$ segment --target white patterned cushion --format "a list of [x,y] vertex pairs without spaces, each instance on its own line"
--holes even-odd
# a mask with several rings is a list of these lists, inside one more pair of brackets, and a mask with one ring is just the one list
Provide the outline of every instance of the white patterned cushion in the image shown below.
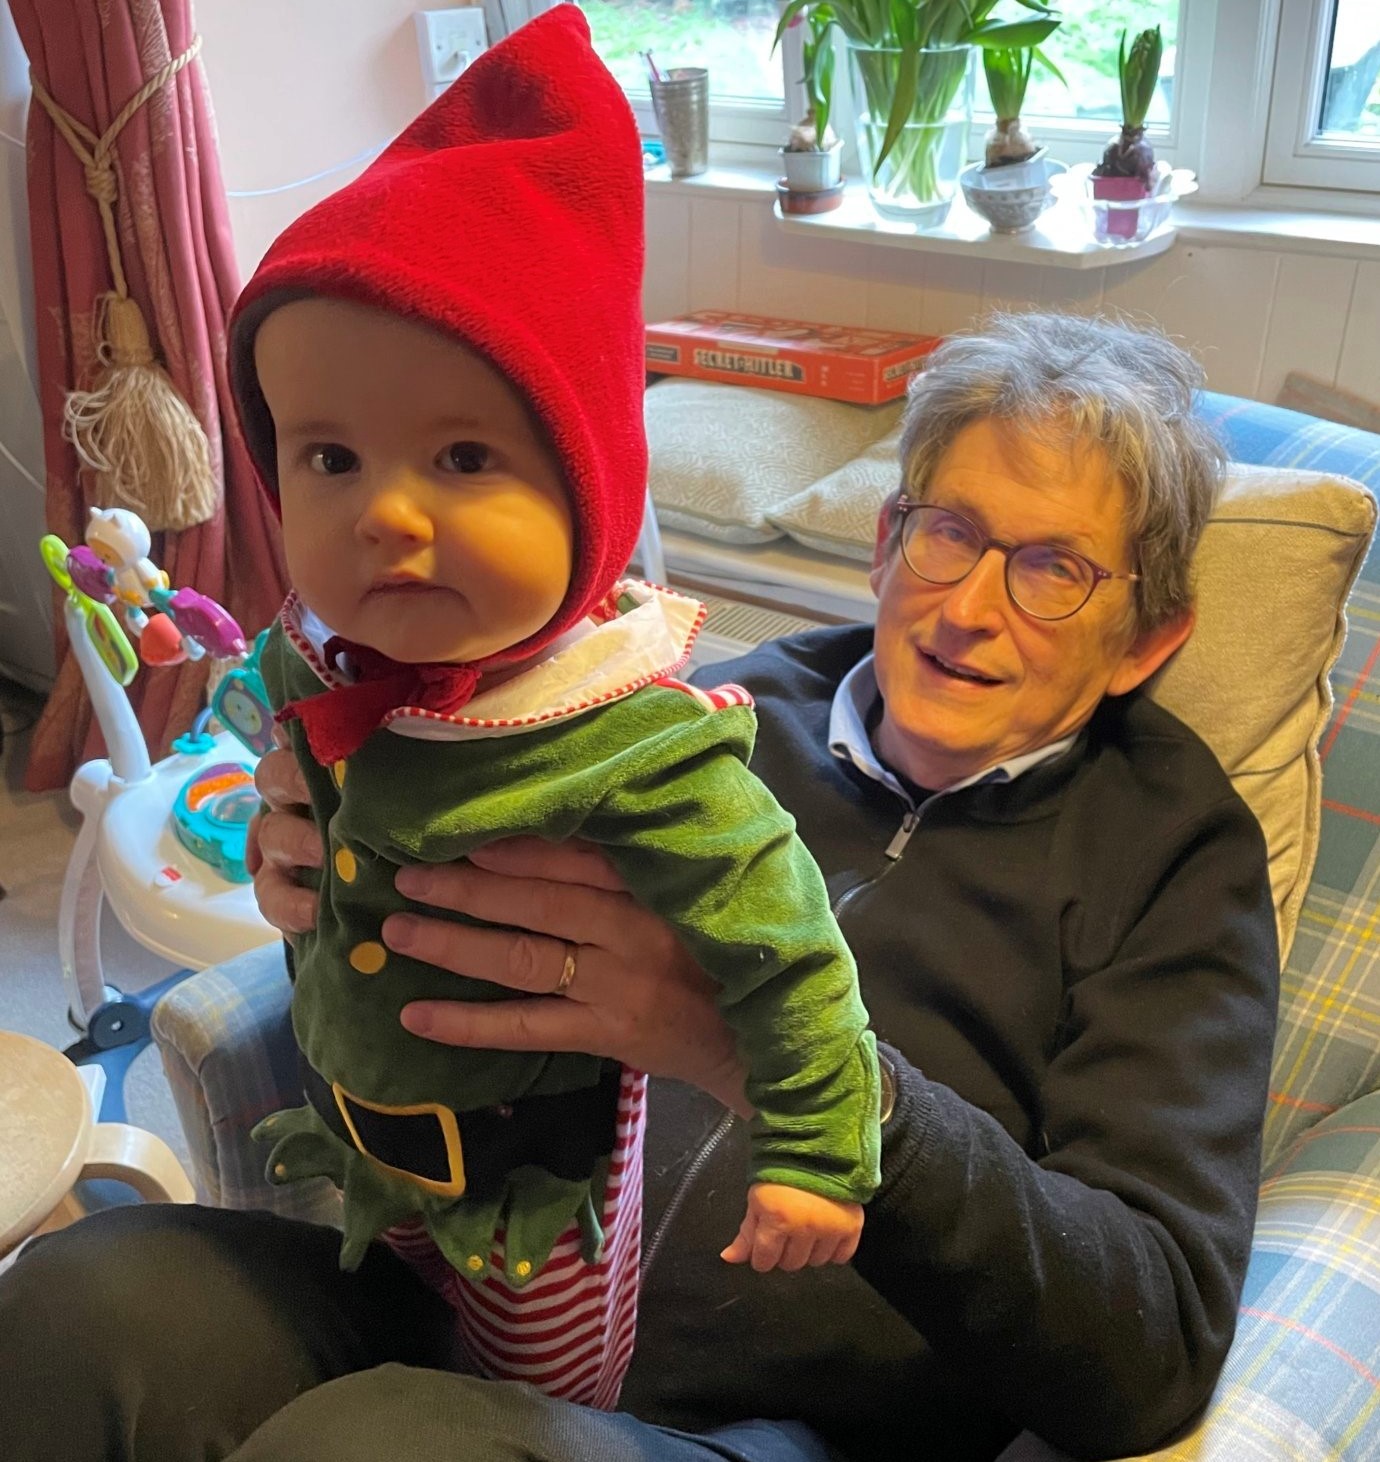
[[900,484],[899,454],[901,431],[899,420],[886,435],[870,443],[862,452],[769,512],[770,522],[803,545],[824,553],[871,563],[878,513],[885,498]]
[[833,472],[894,426],[903,407],[901,401],[872,407],[678,377],[659,382],[646,391],[645,414],[650,454],[650,489],[661,525],[731,544],[758,543],[781,537],[783,531],[768,520],[773,509]]

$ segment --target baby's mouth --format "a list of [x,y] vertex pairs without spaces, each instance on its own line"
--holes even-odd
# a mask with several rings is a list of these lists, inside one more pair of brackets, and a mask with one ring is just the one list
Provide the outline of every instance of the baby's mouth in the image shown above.
[[408,596],[451,592],[444,586],[416,576],[399,574],[382,576],[371,583],[369,590],[369,594],[385,594],[391,596]]

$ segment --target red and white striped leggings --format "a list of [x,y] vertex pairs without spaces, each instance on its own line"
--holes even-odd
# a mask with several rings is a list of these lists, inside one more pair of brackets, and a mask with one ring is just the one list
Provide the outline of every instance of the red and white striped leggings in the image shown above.
[[645,1118],[646,1076],[624,1067],[619,1091],[615,1140],[602,1216],[605,1241],[601,1261],[590,1266],[581,1256],[579,1227],[574,1224],[560,1237],[539,1277],[517,1290],[503,1278],[503,1239],[496,1235],[490,1275],[479,1284],[458,1274],[442,1256],[420,1219],[389,1230],[383,1237],[396,1252],[454,1307],[465,1350],[480,1371],[494,1379],[527,1381],[552,1397],[613,1411],[631,1358],[635,1336],[642,1205],[642,1159]]

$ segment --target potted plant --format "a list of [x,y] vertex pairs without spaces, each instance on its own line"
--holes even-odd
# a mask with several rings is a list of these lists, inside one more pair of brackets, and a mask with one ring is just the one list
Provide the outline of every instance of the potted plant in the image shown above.
[[1051,178],[1065,171],[1064,165],[1045,158],[1045,149],[1037,146],[1022,124],[1021,115],[1033,65],[1037,60],[1063,82],[1064,78],[1052,61],[1037,47],[990,47],[982,50],[985,77],[996,121],[986,137],[984,161],[964,170],[960,180],[969,206],[987,220],[995,232],[1018,232],[1032,226],[1052,201]]
[[828,4],[819,4],[804,17],[806,32],[802,44],[803,80],[808,104],[805,117],[793,128],[781,154],[785,188],[793,192],[816,193],[838,188],[840,183],[842,143],[830,126],[835,58],[831,33],[834,22]]
[[987,47],[982,52],[984,72],[995,121],[986,138],[983,167],[990,170],[1017,167],[1035,160],[1042,152],[1023,126],[1022,113],[1026,93],[1034,64],[1037,60],[1063,83],[1064,76],[1039,47]]
[[[1120,40],[1118,63],[1122,113],[1121,130],[1110,139],[1100,162],[1093,168],[1090,180],[1093,199],[1115,204],[1132,204],[1152,196],[1159,182],[1154,149],[1145,136],[1145,123],[1158,81],[1164,46],[1159,25],[1137,34],[1128,51],[1125,31]],[[1107,212],[1106,230],[1109,235],[1134,236],[1139,226],[1138,208],[1114,207]]]
[[943,222],[964,163],[971,110],[974,47],[1035,47],[1058,26],[1059,16],[1041,0],[1020,0],[1031,16],[1023,20],[1001,21],[991,18],[999,0],[788,0],[777,29],[777,41],[797,16],[825,9],[842,33],[848,54],[856,139],[874,206],[882,215],[928,226]]

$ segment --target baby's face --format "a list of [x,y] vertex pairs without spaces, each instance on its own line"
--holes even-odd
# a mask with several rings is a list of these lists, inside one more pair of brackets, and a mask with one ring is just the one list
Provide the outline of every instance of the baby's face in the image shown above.
[[522,397],[487,360],[425,326],[358,304],[313,298],[287,304],[270,314],[255,338],[256,369],[275,426],[283,534],[290,577],[300,596],[335,633],[408,663],[476,661],[516,645],[542,628],[561,606],[571,579],[574,531],[560,464]]

